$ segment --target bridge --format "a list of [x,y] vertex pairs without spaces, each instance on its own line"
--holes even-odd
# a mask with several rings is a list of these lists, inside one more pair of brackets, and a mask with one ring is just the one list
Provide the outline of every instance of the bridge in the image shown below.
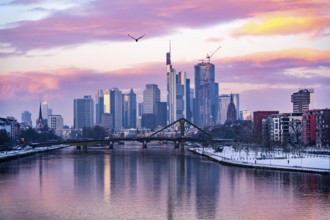
[[[137,141],[142,143],[143,148],[147,148],[147,143],[155,141],[162,142],[173,142],[175,148],[179,148],[180,145],[183,146],[185,142],[198,143],[204,146],[212,145],[216,144],[230,142],[234,141],[231,139],[217,139],[213,138],[211,134],[192,123],[184,118],[180,118],[180,119],[151,134],[150,136],[142,137],[111,137],[104,139],[85,139],[69,140],[39,143],[34,143],[30,144],[32,147],[49,145],[64,144],[73,145],[78,147],[78,148],[82,147],[86,147],[89,145],[100,143],[109,144],[109,149],[113,149],[114,143],[131,142]],[[180,135],[176,137],[164,137],[159,135],[163,131],[176,124],[179,123],[180,127]],[[197,129],[200,133],[199,137],[187,137],[185,134],[185,125],[186,123]]]

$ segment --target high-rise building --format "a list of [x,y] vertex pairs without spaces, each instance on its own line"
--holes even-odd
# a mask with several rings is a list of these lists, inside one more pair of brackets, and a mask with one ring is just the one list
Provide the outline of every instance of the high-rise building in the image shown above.
[[188,114],[188,109],[190,100],[186,99],[190,96],[190,80],[186,78],[186,72],[180,72],[177,74],[171,63],[171,47],[170,50],[166,55],[167,78],[167,116],[168,124],[172,123],[180,118],[187,118]]
[[113,129],[116,130],[121,130],[123,127],[122,106],[123,108],[122,99],[122,93],[119,89],[115,88],[112,88],[110,91],[110,114],[112,115]]
[[27,111],[24,111],[21,115],[21,119],[22,123],[23,123],[28,126],[32,127],[32,122],[31,113]]
[[147,84],[145,89],[143,92],[143,114],[147,114],[149,113],[156,114],[157,104],[157,102],[160,102],[160,91],[157,85],[155,84]]
[[110,104],[110,99],[111,101],[110,95],[110,89],[106,89],[104,92],[104,97],[103,101],[104,105],[104,109],[103,113],[108,113],[110,114],[111,112],[110,107],[111,109]]
[[192,102],[193,102],[192,100],[194,96],[192,91],[192,95],[191,92],[192,89],[190,87],[190,79],[187,78],[186,81],[186,118],[188,121],[192,121],[192,114],[193,110],[191,109],[193,109]]
[[156,126],[158,126],[165,127],[167,124],[167,103],[165,102],[158,102],[157,105],[157,113]]
[[102,114],[104,113],[104,94],[102,89],[98,90],[96,95],[95,96],[95,117],[96,115],[95,122],[96,124],[100,125],[101,123]]
[[48,105],[47,101],[43,101],[42,104],[42,118],[44,119],[48,119],[48,112],[49,114],[48,109]]
[[195,72],[195,102],[194,121],[197,125],[201,127],[212,126],[217,122],[218,110],[218,83],[215,83],[215,73],[214,64],[207,62],[202,62],[194,66]]
[[50,129],[54,130],[56,135],[60,137],[62,136],[63,126],[63,117],[60,115],[48,115],[48,123],[49,129]]
[[[119,130],[123,128],[123,115],[122,117],[123,111],[123,101],[122,92],[117,88],[113,88],[111,89],[107,89],[105,90],[103,95],[104,109],[104,114],[111,114],[104,117],[108,119],[110,115],[112,121],[111,124],[111,128],[115,130]],[[108,127],[108,122],[107,125]]]
[[240,119],[243,120],[252,120],[251,113],[249,110],[245,109],[241,111],[240,114]]
[[157,103],[160,102],[160,91],[157,85],[155,84],[147,84],[145,89],[143,92],[143,106],[142,123],[142,127],[150,128],[151,130],[155,129],[157,120]]
[[233,101],[233,95],[231,95],[230,98],[230,102],[228,106],[227,113],[227,120],[225,121],[233,121],[237,120],[237,116],[236,107]]
[[137,104],[136,99],[136,95],[133,90],[132,88],[128,94],[123,94],[123,124],[124,128],[136,128],[136,115],[137,113],[136,108]]
[[233,98],[233,102],[235,106],[236,110],[236,117],[238,121],[240,118],[240,101],[239,103],[240,97],[239,99],[239,94],[235,93],[237,94],[231,94],[231,95]]
[[137,128],[141,128],[142,127],[142,123],[143,107],[143,103],[138,103],[137,120]]
[[[303,112],[314,108],[314,106],[312,106],[314,101],[313,95],[314,91],[313,89],[299,89],[299,91],[291,95],[291,101],[293,104],[293,113],[303,113]],[[312,99],[312,103],[311,101]]]
[[226,94],[221,94],[223,95],[219,95],[218,99],[219,105],[218,103],[219,108],[218,115],[218,119],[217,124],[219,124],[221,125],[225,123],[227,119],[228,105],[229,107],[230,99],[231,101],[230,95]]
[[93,127],[94,123],[94,104],[93,100],[91,96],[84,96],[84,98],[80,99],[74,99],[74,128],[79,129],[81,129],[85,127]]
[[171,47],[170,50],[167,54],[166,52],[166,58],[167,78],[167,116],[168,124],[169,124],[176,120],[176,103],[177,105],[176,98],[176,91],[177,87],[176,84],[177,79],[176,75],[175,70],[172,66],[171,61]]

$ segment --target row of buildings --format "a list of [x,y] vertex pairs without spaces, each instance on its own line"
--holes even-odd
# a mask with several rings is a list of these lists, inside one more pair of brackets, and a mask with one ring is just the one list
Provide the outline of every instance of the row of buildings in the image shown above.
[[166,55],[167,101],[161,101],[161,92],[157,84],[147,84],[143,92],[143,102],[137,104],[136,93],[131,89],[129,93],[125,94],[117,88],[98,90],[94,98],[91,96],[85,96],[82,98],[74,99],[74,128],[79,129],[96,125],[100,125],[107,129],[119,130],[133,128],[145,128],[154,129],[159,126],[163,127],[181,118],[185,118],[190,121],[201,127],[211,127],[217,124],[223,124],[228,120],[236,120],[240,118],[239,103],[239,94],[229,94],[219,95],[219,87],[215,80],[215,69],[212,63],[203,61],[194,66],[194,71],[195,81],[193,90],[190,86],[191,82],[184,71],[176,72],[172,65],[171,58],[171,49]]
[[311,89],[301,89],[297,92],[292,94],[291,99],[293,106],[293,113],[280,113],[277,111],[258,111],[253,113],[254,129],[254,134],[256,139],[262,141],[265,145],[276,144],[281,144],[283,145],[288,144],[300,146],[305,145],[305,146],[330,147],[330,109],[314,109],[314,97],[313,99],[314,91]]

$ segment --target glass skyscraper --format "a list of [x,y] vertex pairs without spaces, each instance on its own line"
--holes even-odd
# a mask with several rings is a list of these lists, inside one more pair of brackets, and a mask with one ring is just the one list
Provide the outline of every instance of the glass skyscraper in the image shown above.
[[92,127],[94,124],[94,104],[93,100],[91,96],[84,96],[84,98],[82,99],[74,99],[74,128],[83,129],[81,128],[88,127]]
[[195,72],[195,102],[194,117],[194,121],[198,126],[203,127],[213,126],[217,123],[218,107],[218,83],[215,83],[215,69],[212,63],[202,62],[194,66]]

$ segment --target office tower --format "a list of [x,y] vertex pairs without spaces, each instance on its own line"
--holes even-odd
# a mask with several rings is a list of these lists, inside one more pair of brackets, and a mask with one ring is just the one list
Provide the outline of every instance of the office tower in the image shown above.
[[195,101],[195,91],[194,89],[190,89],[190,99],[189,103],[191,116],[190,114],[190,121],[193,122],[194,122],[194,109],[195,103],[194,105]]
[[21,115],[21,121],[26,125],[32,127],[32,124],[31,113],[27,111],[24,111]]
[[279,111],[255,111],[257,112],[253,112],[253,122],[254,134],[255,138],[259,138],[261,141],[262,135],[262,120],[266,118],[268,116],[275,114],[279,114]]
[[239,94],[231,94],[231,95],[233,98],[233,102],[235,106],[236,110],[236,119],[239,120],[240,118],[240,109],[239,98]]
[[133,90],[132,88],[128,94],[123,94],[123,124],[124,128],[136,128],[136,108],[137,104],[136,99],[136,95]]
[[122,101],[122,92],[118,89],[116,88],[112,88],[110,91],[110,113],[112,117],[112,122],[114,131],[115,130],[121,130],[123,126],[122,107],[123,106]]
[[176,114],[174,120],[174,121],[179,119],[182,118],[186,118],[187,114],[187,98],[186,89],[187,87],[186,82],[187,84],[186,77],[186,73],[184,72],[179,72],[176,76]]
[[84,98],[80,99],[74,99],[74,128],[79,129],[81,129],[85,127],[93,127],[94,123],[94,113],[93,108],[94,110],[94,104],[93,100],[91,96],[84,96]]
[[157,111],[156,126],[158,126],[165,127],[167,124],[167,103],[165,102],[157,102]]
[[[186,96],[189,96],[190,84],[190,80],[186,78],[186,72],[180,72],[176,74],[175,70],[172,66],[171,61],[171,47],[170,50],[166,55],[167,78],[167,116],[168,124],[172,123],[180,118],[187,118],[187,103],[189,103]],[[188,95],[186,94],[188,89]]]
[[243,120],[252,120],[251,113],[249,110],[245,109],[241,111],[240,114],[240,119]]
[[99,125],[101,124],[101,121],[102,115],[104,112],[104,94],[102,89],[99,89],[97,92],[96,96],[95,94],[95,112],[96,110],[95,114],[96,118],[95,116],[95,123]]
[[143,92],[143,114],[152,113],[152,114],[156,114],[157,102],[160,102],[160,91],[157,85],[155,84],[147,84],[145,89]]
[[190,79],[187,78],[186,81],[186,86],[185,90],[186,94],[186,119],[189,121],[193,120],[192,119],[192,107],[191,102],[192,104],[191,96]]
[[225,121],[233,121],[237,120],[237,114],[235,105],[233,101],[233,95],[231,95],[230,98],[230,102],[228,106],[227,113],[227,120]]
[[47,101],[43,101],[42,104],[42,118],[44,119],[48,119],[48,105]]
[[[111,89],[107,89],[105,90],[103,95],[104,99],[103,98],[104,104],[104,114],[109,114],[110,114],[111,120],[111,125],[114,130],[118,130],[122,129],[123,125],[123,115],[122,117],[123,112],[122,107],[123,109],[123,101],[122,92],[117,88],[113,88]],[[105,117],[108,121],[109,116],[110,115],[106,115]],[[108,122],[106,126],[109,126]]]
[[291,101],[293,104],[293,113],[303,113],[303,112],[313,108],[315,107],[313,106],[310,106],[312,99],[312,105],[313,105],[314,99],[312,93],[313,95],[314,91],[313,89],[301,89],[297,92],[292,94],[291,97]]
[[109,113],[109,115],[111,111],[110,110],[110,99],[111,101],[110,96],[110,89],[107,89],[105,90],[103,96],[104,94],[103,104],[104,102],[104,109],[103,113]]
[[217,124],[219,124],[221,125],[225,123],[227,119],[228,105],[229,107],[230,99],[231,101],[230,95],[226,94],[222,94],[224,95],[219,95],[218,99],[219,105],[218,103],[219,108],[218,115],[218,119]]
[[49,129],[54,130],[55,134],[60,137],[62,136],[63,126],[63,117],[60,115],[49,115],[48,118],[48,123]]
[[110,129],[113,128],[113,123],[112,125],[113,121],[112,116],[110,113],[103,113],[101,116],[101,126],[106,129]]
[[143,107],[143,103],[138,103],[137,119],[137,128],[141,128],[142,126],[142,121]]
[[160,91],[157,85],[155,84],[147,84],[145,89],[143,92],[143,106],[142,123],[142,127],[144,127],[149,128],[153,130],[156,126],[157,108],[157,103],[160,102]]
[[168,113],[167,114],[168,124],[169,124],[176,120],[176,103],[177,105],[176,98],[176,88],[177,90],[176,83],[177,85],[176,80],[177,82],[176,76],[175,69],[173,69],[171,62],[171,44],[170,46],[170,50],[167,54],[166,52],[166,58],[167,78],[167,109]]
[[215,73],[214,64],[202,62],[194,66],[195,72],[195,104],[194,121],[198,126],[202,127],[213,126],[217,122],[218,106],[218,83],[215,83]]

